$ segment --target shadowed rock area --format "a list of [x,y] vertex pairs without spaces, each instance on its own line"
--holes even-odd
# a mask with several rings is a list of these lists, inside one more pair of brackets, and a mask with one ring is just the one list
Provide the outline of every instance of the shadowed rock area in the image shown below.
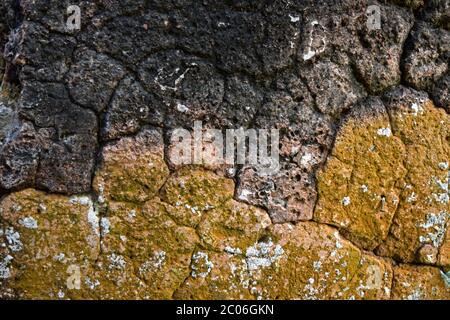
[[[224,1],[108,0],[85,1],[7,0],[0,2],[0,248],[0,299],[450,299],[450,147],[449,62],[450,56],[449,1],[284,0],[268,1],[228,0]],[[200,163],[179,165],[172,156],[177,142],[171,135],[181,129],[194,135],[197,123],[223,134],[231,129],[279,130],[277,172],[262,176],[254,163],[208,164],[205,149]],[[69,29],[69,5],[80,7],[81,28]],[[369,6],[379,8],[380,27],[370,26]],[[205,137],[205,147],[213,144]]]

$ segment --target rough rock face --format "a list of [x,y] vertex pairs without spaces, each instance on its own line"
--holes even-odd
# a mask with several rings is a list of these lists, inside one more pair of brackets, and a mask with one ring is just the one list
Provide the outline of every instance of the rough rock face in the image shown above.
[[334,148],[325,166],[318,174],[319,199],[316,206],[315,219],[320,222],[334,225],[342,229],[348,237],[365,249],[372,250],[377,247],[377,253],[405,262],[420,262],[420,246],[432,245],[435,253],[429,262],[433,264],[442,259],[448,261],[448,254],[444,251],[438,256],[439,249],[445,241],[445,236],[450,207],[448,190],[449,178],[448,156],[450,152],[450,146],[447,140],[450,135],[450,118],[444,110],[436,108],[426,95],[404,87],[399,87],[379,99],[363,102],[362,106],[354,109],[343,121],[337,134]]
[[[205,1],[113,0],[81,1],[7,0],[0,2],[0,177],[0,299],[450,299],[450,182],[449,1],[346,1]],[[197,123],[221,133],[229,129],[279,130],[279,159],[276,173],[261,175],[256,164],[176,164],[171,155],[177,141],[171,135],[179,129],[195,135]],[[78,5],[81,11],[81,29],[68,29],[68,5]],[[374,4],[380,13],[379,28],[369,24]],[[205,141],[204,150],[214,145],[212,140]]]

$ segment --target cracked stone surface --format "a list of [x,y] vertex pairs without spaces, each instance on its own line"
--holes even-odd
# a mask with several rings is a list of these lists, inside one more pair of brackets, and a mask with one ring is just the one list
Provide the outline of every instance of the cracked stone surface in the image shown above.
[[[450,220],[449,187],[450,146],[449,89],[450,1],[442,0],[247,1],[73,0],[5,0],[0,3],[0,261],[0,299],[450,299]],[[273,175],[260,175],[254,164],[175,164],[173,132],[181,128],[193,132],[200,120],[204,129],[279,129],[279,167]],[[68,5],[78,5],[81,10],[81,29],[69,30],[66,25]],[[366,11],[371,4],[380,8],[380,29],[370,27]]]
[[397,185],[398,181],[403,178],[407,170],[403,165],[403,159],[406,155],[406,150],[400,139],[393,136],[388,114],[380,99],[374,98],[363,102],[344,119],[337,133],[334,147],[324,167],[317,174],[319,194],[314,219],[320,222],[335,225],[345,231],[354,242],[369,250],[374,249],[387,235],[398,204],[400,191]]

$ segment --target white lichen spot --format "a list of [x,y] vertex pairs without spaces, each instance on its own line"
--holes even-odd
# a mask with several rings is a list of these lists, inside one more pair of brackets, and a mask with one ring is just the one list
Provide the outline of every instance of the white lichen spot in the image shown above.
[[115,269],[121,270],[125,269],[126,263],[125,258],[124,260],[123,256],[112,253],[114,254],[109,255],[108,260],[109,258],[110,263],[109,268],[110,270]]
[[71,198],[70,197],[69,202],[72,204],[77,204],[88,207],[87,214],[87,218],[90,225],[95,235],[100,235],[99,224],[100,220],[98,216],[98,212],[94,205],[93,201],[87,196],[75,196]]
[[369,190],[368,186],[366,185],[361,185],[361,188],[362,192],[367,193]]
[[437,202],[445,205],[449,203],[450,199],[449,185],[450,183],[450,171],[449,171],[446,178],[444,178],[444,181],[442,181],[436,177],[432,177],[431,182],[431,183],[435,183],[439,189],[439,193],[433,193],[432,196],[433,196],[435,201]]
[[95,290],[100,284],[99,280],[97,279],[94,281],[92,280],[88,277],[85,278],[85,283],[90,290]]
[[20,234],[17,232],[11,227],[10,227],[6,229],[5,234],[8,246],[11,251],[16,252],[20,251],[23,249],[23,245],[20,239]]
[[192,258],[191,269],[192,269],[191,276],[194,278],[200,277],[204,278],[208,276],[214,266],[214,264],[210,261],[207,253],[202,252],[198,251],[200,252],[195,253]]
[[177,107],[176,105],[177,111],[178,111],[182,113],[185,113],[189,111],[189,108],[187,106],[180,103],[177,103]]
[[[433,178],[433,179],[439,188],[443,191],[447,193],[449,192],[450,177],[448,177],[446,180],[442,181],[441,180],[434,177]],[[450,172],[449,171],[449,176],[450,176]]]
[[139,273],[142,275],[150,271],[156,271],[161,269],[166,259],[166,252],[164,251],[158,251],[148,260],[141,265],[139,269]]
[[[317,54],[319,54],[325,51],[326,45],[326,39],[325,37],[321,37],[322,47],[316,50],[312,49],[312,45],[314,40],[313,35],[314,29],[312,28],[309,35],[310,37],[308,48],[304,54],[303,56],[303,60],[305,61],[309,60],[315,56]],[[315,20],[311,22],[311,26],[314,27],[315,25],[319,25],[318,21]]]
[[268,267],[280,260],[284,253],[283,248],[279,244],[275,245],[270,238],[266,242],[262,241],[256,243],[252,246],[246,249],[246,260],[247,266],[250,271],[258,269],[262,267]]
[[442,170],[446,170],[450,167],[449,166],[448,162],[440,162],[438,165],[438,167]]
[[303,58],[305,61],[310,59],[315,56],[316,52],[316,51],[310,49],[312,48],[308,48],[308,50],[303,56]]
[[31,229],[36,229],[38,228],[38,224],[36,220],[32,217],[26,217],[24,218],[19,220],[19,224],[20,224],[26,228]]
[[297,16],[293,16],[289,14],[290,21],[293,23],[295,23],[299,21],[300,19],[301,18]]
[[65,254],[61,252],[61,253],[58,254],[53,257],[53,260],[56,261],[60,262],[64,262],[65,258]]
[[238,255],[242,254],[242,251],[238,248],[234,248],[230,246],[226,246],[224,249],[226,253],[232,254],[234,255]]
[[414,102],[411,106],[412,112],[413,110],[413,115],[416,116],[423,113],[423,109],[419,104],[415,103]]
[[340,249],[344,247],[343,246],[341,242],[339,241],[341,240],[337,240],[335,244],[336,249]]
[[9,266],[10,263],[13,259],[13,257],[9,255],[7,255],[4,259],[0,261],[0,279],[6,279],[10,277],[11,277],[11,272]]
[[103,236],[109,233],[111,225],[109,219],[106,217],[102,217],[100,221],[101,233]]
[[367,290],[375,289],[379,289],[382,287],[383,277],[382,272],[379,266],[377,265],[370,265],[366,270],[367,278],[366,283],[364,289],[369,289]]
[[350,197],[347,196],[345,197],[341,200],[341,202],[343,206],[347,206],[350,205],[351,202]]
[[417,200],[417,196],[415,192],[412,192],[411,195],[408,196],[406,200],[407,203],[411,203]]
[[314,158],[312,154],[310,153],[306,153],[304,154],[303,154],[300,160],[300,162],[301,166],[306,167],[314,164],[313,160]]
[[242,190],[238,198],[239,198],[239,200],[249,201],[248,200],[248,196],[249,196],[253,194],[252,191],[244,189],[245,190]]
[[128,215],[129,219],[133,220],[136,216],[136,212],[135,210],[131,210]]
[[416,289],[411,293],[411,294],[407,296],[407,300],[421,300],[423,295],[421,288],[420,287]]
[[446,226],[448,219],[449,214],[445,211],[441,211],[441,212],[437,214],[431,213],[427,215],[427,219],[425,223],[419,224],[419,226],[427,231],[433,230],[429,232],[424,236],[420,236],[418,240],[422,243],[432,243],[434,247],[439,248],[444,238],[446,230]]
[[308,300],[315,300],[317,299],[317,295],[320,293],[319,289],[314,287],[314,282],[315,282],[313,278],[309,278],[308,281],[303,290],[305,293],[303,297],[303,299]]
[[67,274],[68,272],[69,276],[66,281],[66,285],[69,290],[80,290],[81,288],[81,271],[79,266],[72,264],[74,265],[70,265],[67,269]]
[[432,264],[433,264],[433,263],[435,260],[435,256],[432,254],[427,254],[429,255],[425,255],[425,262]]
[[[159,81],[164,81],[174,76],[179,73],[180,69],[181,68],[175,68],[175,70],[171,72],[164,74],[164,68],[162,68],[158,70],[158,74],[156,76],[153,81],[159,86],[162,91],[170,90],[173,91],[177,91],[179,86],[185,77],[186,73],[192,68],[188,68],[182,73],[180,75],[174,82],[174,86],[173,87],[166,85],[163,84]],[[194,66],[197,64],[193,63],[190,65]]]
[[13,204],[12,206],[12,210],[14,210],[16,212],[20,212],[22,210],[22,206],[21,206],[17,204]]
[[404,288],[408,288],[412,285],[410,283],[406,282],[401,282],[401,284]]
[[450,271],[449,271],[446,273],[445,273],[442,271],[440,271],[441,276],[447,288],[450,288]]
[[98,203],[103,204],[105,202],[104,191],[104,186],[101,184],[99,184],[98,187],[99,192],[98,199]]
[[380,136],[390,137],[392,133],[390,128],[381,128],[377,130],[377,134]]
[[315,272],[319,272],[321,270],[322,266],[322,262],[320,261],[314,261],[313,264],[313,268]]
[[435,201],[442,204],[446,204],[449,203],[450,199],[450,197],[448,193],[440,193],[438,194],[433,194]]

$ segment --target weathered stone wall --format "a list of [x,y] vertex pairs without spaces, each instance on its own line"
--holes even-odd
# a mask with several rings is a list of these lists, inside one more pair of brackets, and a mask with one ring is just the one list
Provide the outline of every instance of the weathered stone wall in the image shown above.
[[[47,299],[450,299],[450,215],[449,192],[450,119],[449,112],[450,4],[449,0],[417,1],[260,1],[116,0],[80,1],[8,0],[0,2],[0,44],[4,51],[0,61],[1,80],[0,115],[0,298]],[[171,132],[180,127],[191,130],[197,120],[206,127],[223,130],[236,127],[280,130],[280,169],[276,174],[261,176],[253,165],[176,165],[171,157]],[[79,5],[82,15],[81,30],[67,30],[67,6]],[[366,8],[376,4],[381,10],[381,28],[373,30],[367,24]]]

